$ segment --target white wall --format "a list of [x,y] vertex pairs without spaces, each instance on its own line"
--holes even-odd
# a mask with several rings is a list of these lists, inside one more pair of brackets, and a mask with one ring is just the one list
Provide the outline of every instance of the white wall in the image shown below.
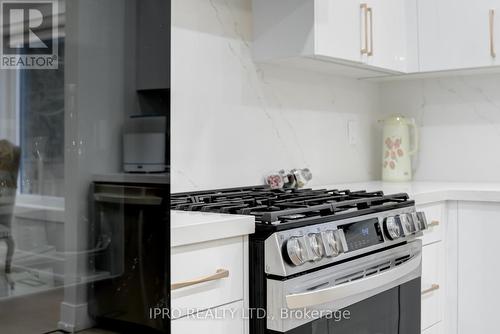
[[416,164],[415,180],[461,181],[500,181],[500,149],[500,74],[476,76],[460,76],[438,79],[399,81],[382,84],[380,99],[382,111],[387,114],[400,113],[414,117],[421,126],[420,152]]
[[[313,173],[315,184],[366,180],[379,178],[378,130],[376,126],[378,99],[378,85],[345,78],[267,65],[261,66],[254,63],[251,56],[251,0],[173,0],[172,61],[172,139],[172,192],[222,187],[261,184],[265,174],[273,170],[284,168],[310,167]],[[358,120],[360,136],[356,145],[349,145],[347,138],[347,120]]]

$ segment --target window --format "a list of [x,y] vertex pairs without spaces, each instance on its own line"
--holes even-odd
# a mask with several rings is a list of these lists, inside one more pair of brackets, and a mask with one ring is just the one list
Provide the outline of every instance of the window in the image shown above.
[[60,197],[64,197],[64,96],[64,40],[59,40],[59,68],[55,70],[19,70],[19,142],[21,149],[20,190],[21,194],[31,194]]

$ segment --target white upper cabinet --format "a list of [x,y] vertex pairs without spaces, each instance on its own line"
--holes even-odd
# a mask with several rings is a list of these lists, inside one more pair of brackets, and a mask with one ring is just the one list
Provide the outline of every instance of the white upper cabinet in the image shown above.
[[500,65],[500,0],[299,0],[253,0],[254,36],[253,48],[255,60],[259,61],[288,63],[324,71],[334,68],[344,74],[360,77],[427,72],[484,68]]
[[292,59],[299,64],[301,59],[309,62],[311,59],[325,61],[353,69],[351,73],[355,76],[360,73],[354,69],[361,69],[381,73],[404,73],[417,70],[417,37],[416,0],[369,0],[363,1],[341,0],[253,0],[254,36],[253,48],[254,56],[257,61],[288,61]]
[[464,69],[493,66],[498,64],[495,55],[497,47],[500,46],[500,23],[498,15],[500,10],[500,0],[483,0],[479,1],[461,0],[418,0],[419,54],[421,72]]
[[[368,53],[365,53],[363,59],[367,64],[377,67],[405,73],[418,70],[417,28],[416,11],[416,2],[404,0],[368,0],[360,5],[366,6],[367,20],[361,19],[362,30],[368,32]],[[367,22],[368,27],[364,28],[366,23]]]
[[333,59],[346,60],[360,63],[362,61],[361,48],[361,29],[360,18],[362,14],[359,1],[341,0],[336,1],[322,0],[310,1],[314,3],[314,21],[312,27],[314,31],[314,50],[310,51],[318,56],[330,57]]

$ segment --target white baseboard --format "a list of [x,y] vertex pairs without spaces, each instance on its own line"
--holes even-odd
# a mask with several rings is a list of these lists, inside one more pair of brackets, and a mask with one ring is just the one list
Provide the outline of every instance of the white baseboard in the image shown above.
[[58,329],[60,329],[72,333],[93,327],[95,322],[91,319],[88,314],[88,303],[76,305],[63,302],[61,305],[61,313],[60,320],[58,323]]

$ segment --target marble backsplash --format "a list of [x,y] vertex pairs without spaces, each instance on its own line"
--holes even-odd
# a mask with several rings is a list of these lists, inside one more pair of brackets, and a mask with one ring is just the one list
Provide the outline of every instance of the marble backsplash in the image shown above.
[[[172,192],[260,184],[265,174],[276,169],[309,167],[314,175],[313,184],[323,184],[378,179],[380,174],[379,161],[379,129],[376,120],[380,118],[379,107],[379,84],[271,65],[256,64],[251,57],[252,22],[251,15],[251,0],[174,0],[172,4],[173,29],[172,34],[172,149],[171,153],[172,169]],[[354,121],[358,135],[355,144],[348,142],[347,121]]]
[[415,164],[416,171],[414,176],[415,180],[444,181],[499,181],[500,159],[499,149],[500,137],[500,74],[456,76],[446,78],[390,82],[381,84],[380,107],[385,114],[399,113],[415,118],[420,127],[420,149]]

